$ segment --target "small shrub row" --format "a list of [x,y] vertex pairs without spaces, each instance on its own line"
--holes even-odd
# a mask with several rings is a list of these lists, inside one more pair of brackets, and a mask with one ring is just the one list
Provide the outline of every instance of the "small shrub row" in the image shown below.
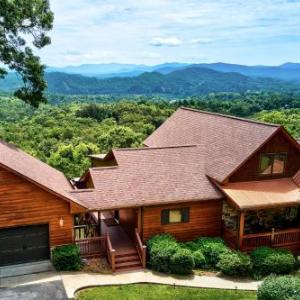
[[65,245],[57,247],[52,251],[52,262],[56,270],[61,271],[77,271],[81,269],[82,263],[81,265],[80,251],[78,246],[71,244],[69,245]]
[[179,274],[187,274],[191,273],[193,268],[206,268],[220,270],[223,274],[231,276],[242,276],[253,275],[253,277],[258,278],[272,274],[287,274],[296,268],[297,262],[292,253],[287,250],[276,249],[265,247],[261,247],[253,251],[250,256],[244,253],[238,251],[234,251],[230,249],[225,245],[223,240],[219,238],[199,238],[190,242],[179,244],[170,234],[156,235],[148,241],[149,261],[149,266],[154,270],[161,272]]
[[266,278],[258,290],[258,300],[300,300],[300,279],[292,276],[271,276]]

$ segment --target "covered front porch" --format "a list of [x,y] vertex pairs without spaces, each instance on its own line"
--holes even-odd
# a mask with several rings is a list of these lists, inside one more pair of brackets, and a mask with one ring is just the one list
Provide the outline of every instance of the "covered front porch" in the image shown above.
[[228,184],[222,189],[228,197],[224,202],[223,207],[223,237],[226,243],[233,248],[249,252],[258,247],[263,246],[289,249],[296,254],[300,254],[300,210],[299,187],[289,178],[273,180],[255,182],[249,182]]
[[146,246],[142,244],[140,236],[140,209],[129,208],[125,209],[101,211],[96,211],[83,214],[74,215],[74,235],[75,243],[79,246],[82,258],[99,257],[107,257],[109,263],[113,272],[126,269],[137,268],[145,268],[146,264]]

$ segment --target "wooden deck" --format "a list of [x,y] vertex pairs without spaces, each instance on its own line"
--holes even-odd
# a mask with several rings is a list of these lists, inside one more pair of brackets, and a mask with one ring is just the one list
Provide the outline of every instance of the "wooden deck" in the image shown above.
[[[300,254],[300,228],[292,228],[287,230],[280,230],[272,232],[251,234],[247,234],[242,236],[242,240],[240,244],[240,250],[244,251],[249,252],[259,247],[264,246],[272,247],[277,248],[284,248],[289,250],[293,252],[297,255]],[[236,231],[232,231],[228,229],[223,229],[223,237],[226,243],[232,248],[238,248],[238,234]]]
[[144,268],[146,264],[146,246],[143,245],[139,236],[137,229],[135,231],[135,235],[133,241],[125,231],[123,227],[114,222],[104,222],[111,218],[111,215],[107,214],[108,215],[101,215],[101,236],[97,237],[81,239],[74,242],[79,246],[80,250],[81,256],[85,258],[94,257],[104,257],[106,256],[111,266],[113,272],[117,271],[121,271],[129,269]]

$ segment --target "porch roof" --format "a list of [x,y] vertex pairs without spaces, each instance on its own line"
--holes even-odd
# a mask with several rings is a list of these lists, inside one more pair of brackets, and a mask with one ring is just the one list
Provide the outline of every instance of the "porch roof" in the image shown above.
[[292,178],[281,178],[283,179],[278,179],[258,181],[246,182],[229,183],[219,187],[240,210],[246,210],[266,208],[291,206],[296,205],[300,205],[300,189],[299,187]]

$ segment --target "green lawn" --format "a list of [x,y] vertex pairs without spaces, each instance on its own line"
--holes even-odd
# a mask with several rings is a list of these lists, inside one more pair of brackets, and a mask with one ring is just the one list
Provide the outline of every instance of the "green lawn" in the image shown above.
[[208,289],[192,288],[152,284],[130,284],[132,285],[112,286],[108,286],[85,289],[78,293],[76,299],[81,300],[147,300],[161,300],[159,299],[168,300],[211,300],[257,300],[256,293],[252,292],[238,291],[232,291],[217,289]]

